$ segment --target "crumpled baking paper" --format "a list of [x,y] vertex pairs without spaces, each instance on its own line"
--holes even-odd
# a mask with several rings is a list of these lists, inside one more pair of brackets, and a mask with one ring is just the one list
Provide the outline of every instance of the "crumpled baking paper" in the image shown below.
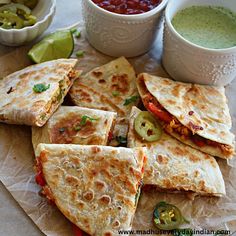
[[[15,199],[44,234],[48,236],[68,236],[73,235],[72,230],[71,223],[59,212],[55,206],[49,205],[46,199],[40,196],[40,187],[35,183],[33,167],[34,161],[34,156],[31,141],[31,127],[0,124],[0,179]],[[219,163],[225,181],[227,196],[220,198],[197,197],[193,200],[189,200],[185,194],[170,194],[158,192],[142,192],[132,226],[134,230],[156,230],[152,222],[152,216],[155,205],[160,201],[166,201],[176,205],[181,209],[185,217],[190,220],[190,225],[186,226],[196,229],[212,229],[216,230],[221,229],[228,229],[232,232],[236,230],[236,160],[228,161],[217,159]],[[95,67],[105,64],[113,59],[100,53],[90,46],[85,37],[84,26],[82,22],[76,26],[82,33],[81,39],[75,39],[75,47],[73,57],[75,57],[75,52],[79,50],[84,50],[84,57],[80,58],[76,67],[86,72]],[[162,35],[160,33],[152,50],[147,54],[134,58],[130,59],[137,73],[146,72],[162,76],[167,76],[161,65],[162,41]],[[21,47],[4,56],[0,57],[0,71],[1,77],[20,69],[30,64],[30,62],[26,55],[29,47]],[[226,93],[229,100],[229,104],[234,126],[233,128],[234,134],[236,129],[236,111],[235,107],[236,93],[236,80],[226,88]]]

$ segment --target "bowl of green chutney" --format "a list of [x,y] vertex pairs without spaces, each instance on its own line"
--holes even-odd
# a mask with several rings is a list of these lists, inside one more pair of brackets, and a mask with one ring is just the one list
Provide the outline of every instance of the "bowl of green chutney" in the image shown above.
[[224,86],[230,83],[236,76],[236,7],[235,0],[177,0],[179,1],[171,0],[168,4],[166,9],[165,16],[164,42],[163,49],[163,56],[162,61],[164,66],[167,71],[174,79],[185,82],[220,86]]

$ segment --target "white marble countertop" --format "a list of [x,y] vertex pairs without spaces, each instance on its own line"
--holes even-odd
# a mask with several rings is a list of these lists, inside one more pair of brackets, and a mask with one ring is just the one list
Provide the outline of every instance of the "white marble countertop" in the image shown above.
[[[0,181],[0,236],[44,236],[20,207],[5,188]],[[55,17],[52,23],[47,32],[53,32],[54,30],[72,25],[82,19],[81,13],[81,9],[80,4],[81,0],[57,0],[57,8]],[[5,47],[0,44],[0,56],[1,56],[10,52],[13,50],[16,50],[16,48]]]

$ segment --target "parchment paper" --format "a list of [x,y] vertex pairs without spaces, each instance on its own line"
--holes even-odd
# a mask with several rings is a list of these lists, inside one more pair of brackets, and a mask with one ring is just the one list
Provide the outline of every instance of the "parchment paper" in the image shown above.
[[[34,159],[33,151],[31,141],[31,132],[30,127],[0,124],[0,179],[26,213],[35,223],[44,234],[50,236],[68,236],[72,235],[71,224],[55,207],[48,204],[45,198],[39,195],[40,188],[35,184],[33,167]],[[190,200],[183,194],[171,194],[156,192],[142,192],[134,220],[133,225],[133,229],[144,230],[155,229],[152,223],[152,215],[154,207],[159,201],[164,200],[178,206],[182,211],[185,217],[191,221],[190,227],[196,229],[230,229],[232,232],[236,230],[236,160],[233,160],[228,163],[224,160],[218,160],[222,172],[225,180],[227,196],[220,199],[216,198],[198,197],[194,200]],[[162,36],[160,33],[154,47],[149,53],[136,58],[130,59],[137,73],[146,72],[163,76],[168,76],[162,68],[160,64],[162,41]],[[103,64],[113,59],[98,52],[90,46],[86,40],[83,23],[82,22],[77,25],[78,29],[82,31],[82,38],[76,39],[75,50],[85,50],[84,58],[80,58],[77,67],[85,72],[95,67]],[[0,58],[0,73],[1,77],[31,64],[26,55],[29,47],[22,47]],[[236,126],[236,108],[235,104],[236,96],[236,79],[226,90],[234,126],[233,130],[235,134]]]

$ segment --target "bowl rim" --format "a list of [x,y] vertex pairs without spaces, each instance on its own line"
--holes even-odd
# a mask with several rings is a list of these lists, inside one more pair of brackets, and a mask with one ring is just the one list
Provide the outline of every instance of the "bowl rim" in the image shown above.
[[124,14],[120,14],[108,11],[108,10],[103,9],[103,8],[98,6],[91,0],[83,0],[81,1],[86,1],[96,9],[103,13],[104,14],[111,16],[115,18],[121,19],[124,20],[128,20],[141,19],[150,17],[154,15],[158,12],[159,12],[164,8],[165,8],[169,0],[161,0],[161,3],[151,10],[144,13],[128,15]]
[[[214,54],[223,53],[232,53],[232,51],[236,50],[236,46],[231,47],[227,48],[217,49],[209,48],[198,45],[186,39],[182,36],[178,32],[174,27],[171,22],[169,14],[170,9],[173,7],[174,1],[175,0],[170,0],[167,5],[165,12],[165,22],[173,34],[175,34],[176,37],[190,47],[191,47],[207,52],[216,53]],[[186,2],[191,1],[193,0],[189,0],[187,1],[185,0],[185,2],[183,5],[184,6]],[[179,2],[183,2],[184,0],[179,0]]]
[[40,25],[46,22],[51,15],[53,15],[54,12],[56,7],[56,0],[46,0],[48,1],[52,2],[51,3],[50,9],[48,14],[45,15],[42,20],[36,22],[34,25],[25,27],[20,29],[5,29],[0,27],[0,32],[9,32],[7,33],[14,32],[20,32],[18,33],[30,30],[36,28]]

